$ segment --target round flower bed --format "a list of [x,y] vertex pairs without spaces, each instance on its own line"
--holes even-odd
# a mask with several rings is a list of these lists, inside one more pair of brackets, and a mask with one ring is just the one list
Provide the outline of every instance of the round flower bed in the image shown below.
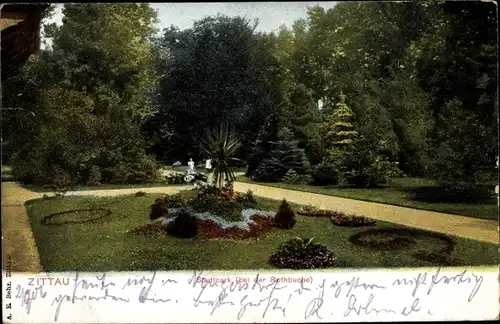
[[[242,220],[237,222],[232,222],[206,212],[201,214],[188,209],[191,214],[197,218],[197,237],[201,239],[215,239],[219,238],[236,239],[247,239],[260,237],[266,233],[276,229],[273,218],[276,213],[251,209],[246,209],[241,212],[241,216]],[[164,234],[167,232],[174,232],[173,228],[175,225],[175,216],[179,209],[171,208],[168,212],[167,216],[160,222],[149,224],[135,228],[132,232],[137,235],[151,236],[159,233]]]
[[362,216],[350,215],[346,215],[342,213],[339,212],[335,212],[331,217],[332,223],[338,226],[349,227],[357,227],[372,226],[376,225],[376,221]]
[[110,210],[97,208],[95,209],[86,209],[72,210],[66,211],[50,214],[43,218],[41,222],[42,225],[56,226],[68,224],[79,224],[95,222],[100,220],[111,215],[112,213]]
[[430,251],[421,250],[412,255],[417,259],[439,265],[461,265],[460,261],[449,257],[449,254],[453,251],[455,242],[449,237],[440,233],[426,231],[418,229],[402,228],[386,228],[382,229],[375,229],[367,230],[351,236],[350,240],[354,245],[382,250],[403,249],[417,246],[419,239],[434,240],[431,245],[437,247]]
[[333,265],[336,259],[331,251],[324,245],[314,242],[313,239],[305,238],[295,238],[279,246],[278,251],[272,254],[269,259],[272,264],[280,268],[299,269],[326,268]]

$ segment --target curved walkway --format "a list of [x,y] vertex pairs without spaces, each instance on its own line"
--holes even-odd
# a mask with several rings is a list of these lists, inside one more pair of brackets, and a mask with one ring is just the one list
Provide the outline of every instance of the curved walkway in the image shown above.
[[314,205],[320,208],[337,210],[349,214],[363,215],[378,220],[443,233],[490,243],[499,244],[498,222],[490,220],[486,220],[463,216],[397,206],[351,199],[272,187],[260,185],[244,183],[235,183],[235,191],[244,192],[249,189],[257,196],[265,197],[275,199],[287,199],[287,201],[300,204],[309,204]]
[[[348,214],[363,215],[378,220],[457,236],[495,244],[499,244],[498,222],[442,213],[350,199],[252,184],[236,182],[235,191],[245,192],[250,189],[257,196],[273,199],[286,199],[290,202],[307,205],[308,204],[314,205],[320,208],[338,210]],[[24,203],[29,200],[43,197],[44,193],[36,193],[26,189],[14,182],[2,182],[2,246],[5,257],[12,256],[12,271],[41,272],[40,260]],[[110,196],[129,195],[141,191],[148,193],[159,193],[172,194],[184,190],[192,188],[191,186],[170,186],[165,187],[135,188],[100,190],[70,191],[65,195],[76,196]]]
[[33,192],[23,188],[18,184],[14,182],[2,182],[1,187],[2,191],[1,196],[2,200],[1,204],[2,220],[2,261],[4,265],[6,261],[11,262],[11,271],[16,272],[23,272],[38,273],[42,271],[39,254],[37,249],[24,203],[29,200],[41,198],[43,194]]

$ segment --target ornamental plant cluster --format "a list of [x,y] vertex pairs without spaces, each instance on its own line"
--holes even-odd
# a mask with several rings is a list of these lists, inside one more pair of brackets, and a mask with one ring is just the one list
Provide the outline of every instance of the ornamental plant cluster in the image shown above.
[[241,221],[241,213],[243,209],[243,205],[238,202],[239,194],[235,192],[232,183],[228,182],[225,186],[220,189],[214,186],[207,185],[197,190],[196,198],[192,199],[189,204],[193,209],[199,212],[209,212],[220,216],[229,221]]
[[303,216],[320,217],[330,217],[334,225],[346,227],[357,227],[372,226],[376,225],[376,221],[372,219],[363,216],[351,215],[347,215],[341,212],[332,210],[323,210],[313,206],[308,206],[300,208],[297,212],[298,214]]
[[[151,207],[149,218],[153,220],[164,218],[164,223],[167,228],[168,232],[175,236],[180,237],[188,238],[196,236],[196,219],[200,220],[204,219],[217,220],[221,227],[234,226],[245,228],[251,220],[248,213],[265,217],[272,217],[274,221],[274,227],[282,229],[292,229],[296,223],[295,214],[286,200],[283,200],[277,212],[263,212],[255,209],[257,206],[257,201],[250,190],[244,194],[240,194],[234,191],[233,184],[229,183],[220,189],[214,186],[208,185],[201,186],[189,192],[190,198],[182,194],[167,195],[162,198],[158,198]],[[179,226],[186,227],[186,229],[174,229]]]

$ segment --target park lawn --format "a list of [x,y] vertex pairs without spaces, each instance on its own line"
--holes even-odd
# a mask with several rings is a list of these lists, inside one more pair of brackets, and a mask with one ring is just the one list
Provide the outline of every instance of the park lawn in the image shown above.
[[433,180],[417,178],[398,178],[394,179],[393,184],[389,187],[364,189],[365,188],[341,188],[337,186],[319,186],[295,184],[288,184],[281,182],[275,182],[271,183],[251,181],[245,176],[242,175],[237,177],[238,182],[249,183],[299,191],[303,191],[320,194],[354,199],[420,209],[467,216],[483,219],[492,220],[498,220],[498,208],[496,200],[494,197],[494,184],[491,185],[492,197],[480,203],[456,203],[427,201],[415,197],[415,192],[430,189],[437,189],[438,187]]
[[[276,230],[258,239],[238,241],[234,240],[220,240],[181,239],[162,234],[151,237],[138,236],[129,232],[136,227],[149,223],[149,207],[159,195],[148,195],[140,197],[130,196],[108,197],[66,197],[58,199],[40,199],[27,202],[27,209],[44,271],[130,271],[134,270],[245,269],[272,269],[268,259],[281,243],[298,236],[303,237],[314,237],[317,242],[327,245],[346,267],[358,268],[373,267],[409,267],[432,266],[433,264],[415,259],[412,255],[415,250],[436,248],[436,241],[432,239],[425,239],[415,248],[408,250],[378,251],[353,245],[349,241],[349,237],[366,229],[337,227],[332,224],[330,219],[298,216],[296,226],[290,230]],[[496,245],[455,237],[456,246],[450,257],[462,260],[464,265],[496,265],[500,261]],[[114,212],[110,217],[92,223],[54,226],[41,225],[42,218],[52,213],[85,208],[106,208]],[[259,209],[274,210],[278,209],[279,201],[258,198]],[[376,227],[402,227],[397,225],[378,221]],[[299,208],[292,204],[292,208]]]

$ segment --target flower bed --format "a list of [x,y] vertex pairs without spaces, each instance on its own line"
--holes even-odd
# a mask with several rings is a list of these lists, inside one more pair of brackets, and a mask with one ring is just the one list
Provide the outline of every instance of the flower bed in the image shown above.
[[312,241],[315,239],[297,237],[280,245],[277,252],[273,253],[270,257],[269,261],[276,266],[280,268],[299,269],[326,268],[332,265],[336,259],[331,251],[324,245]]
[[[432,245],[437,247],[430,250],[420,250],[413,254],[414,258],[434,264],[449,266],[464,264],[462,261],[450,257],[450,253],[453,251],[455,243],[453,239],[441,233],[431,232],[418,229],[384,228],[386,229],[377,229],[367,230],[354,235],[350,239],[351,243],[359,246],[381,250],[386,250],[405,249],[418,246],[417,239],[434,240]],[[441,246],[437,245],[441,242]]]
[[[160,218],[162,229],[157,226],[143,226],[132,231],[140,235],[149,235],[167,230],[170,235],[185,238],[199,237],[203,239],[220,238],[232,238],[243,239],[258,236],[275,228],[292,228],[295,223],[293,210],[284,201],[278,212],[256,210],[257,202],[251,191],[243,194],[235,192],[231,182],[220,188],[210,185],[202,181],[195,181],[194,189],[156,199],[155,203],[151,205],[149,219],[153,221]],[[291,213],[284,215],[282,209],[284,202]]]
[[331,219],[334,225],[346,227],[354,227],[375,226],[377,221],[362,216],[350,215],[346,215],[342,213],[338,212],[335,212],[331,217]]
[[319,217],[330,217],[334,225],[346,227],[355,227],[372,226],[376,225],[376,221],[363,216],[351,215],[346,215],[338,211],[330,210],[325,210],[319,209],[313,206],[306,206],[308,207],[303,207],[298,210],[297,214],[304,216]]
[[303,216],[322,217],[329,217],[333,215],[334,211],[328,210],[323,210],[313,206],[307,206],[300,208],[297,212],[297,214]]
[[262,236],[262,235],[275,229],[272,219],[260,216],[252,216],[251,219],[252,223],[249,224],[247,228],[233,227],[223,227],[211,220],[204,220],[199,222],[198,227],[198,237],[202,239],[229,238],[227,239],[241,239],[256,238]]
[[[210,213],[202,213],[190,212],[197,218],[198,232],[197,237],[201,239],[212,239],[221,238],[242,239],[255,238],[275,229],[273,218],[275,214],[274,212],[268,212],[251,209],[242,210],[242,216],[243,220],[238,222],[229,222],[226,220]],[[150,236],[160,233],[164,234],[170,230],[174,223],[175,218],[166,216],[162,221],[138,227],[131,232],[137,235]],[[169,215],[175,215],[179,209],[169,209]]]

